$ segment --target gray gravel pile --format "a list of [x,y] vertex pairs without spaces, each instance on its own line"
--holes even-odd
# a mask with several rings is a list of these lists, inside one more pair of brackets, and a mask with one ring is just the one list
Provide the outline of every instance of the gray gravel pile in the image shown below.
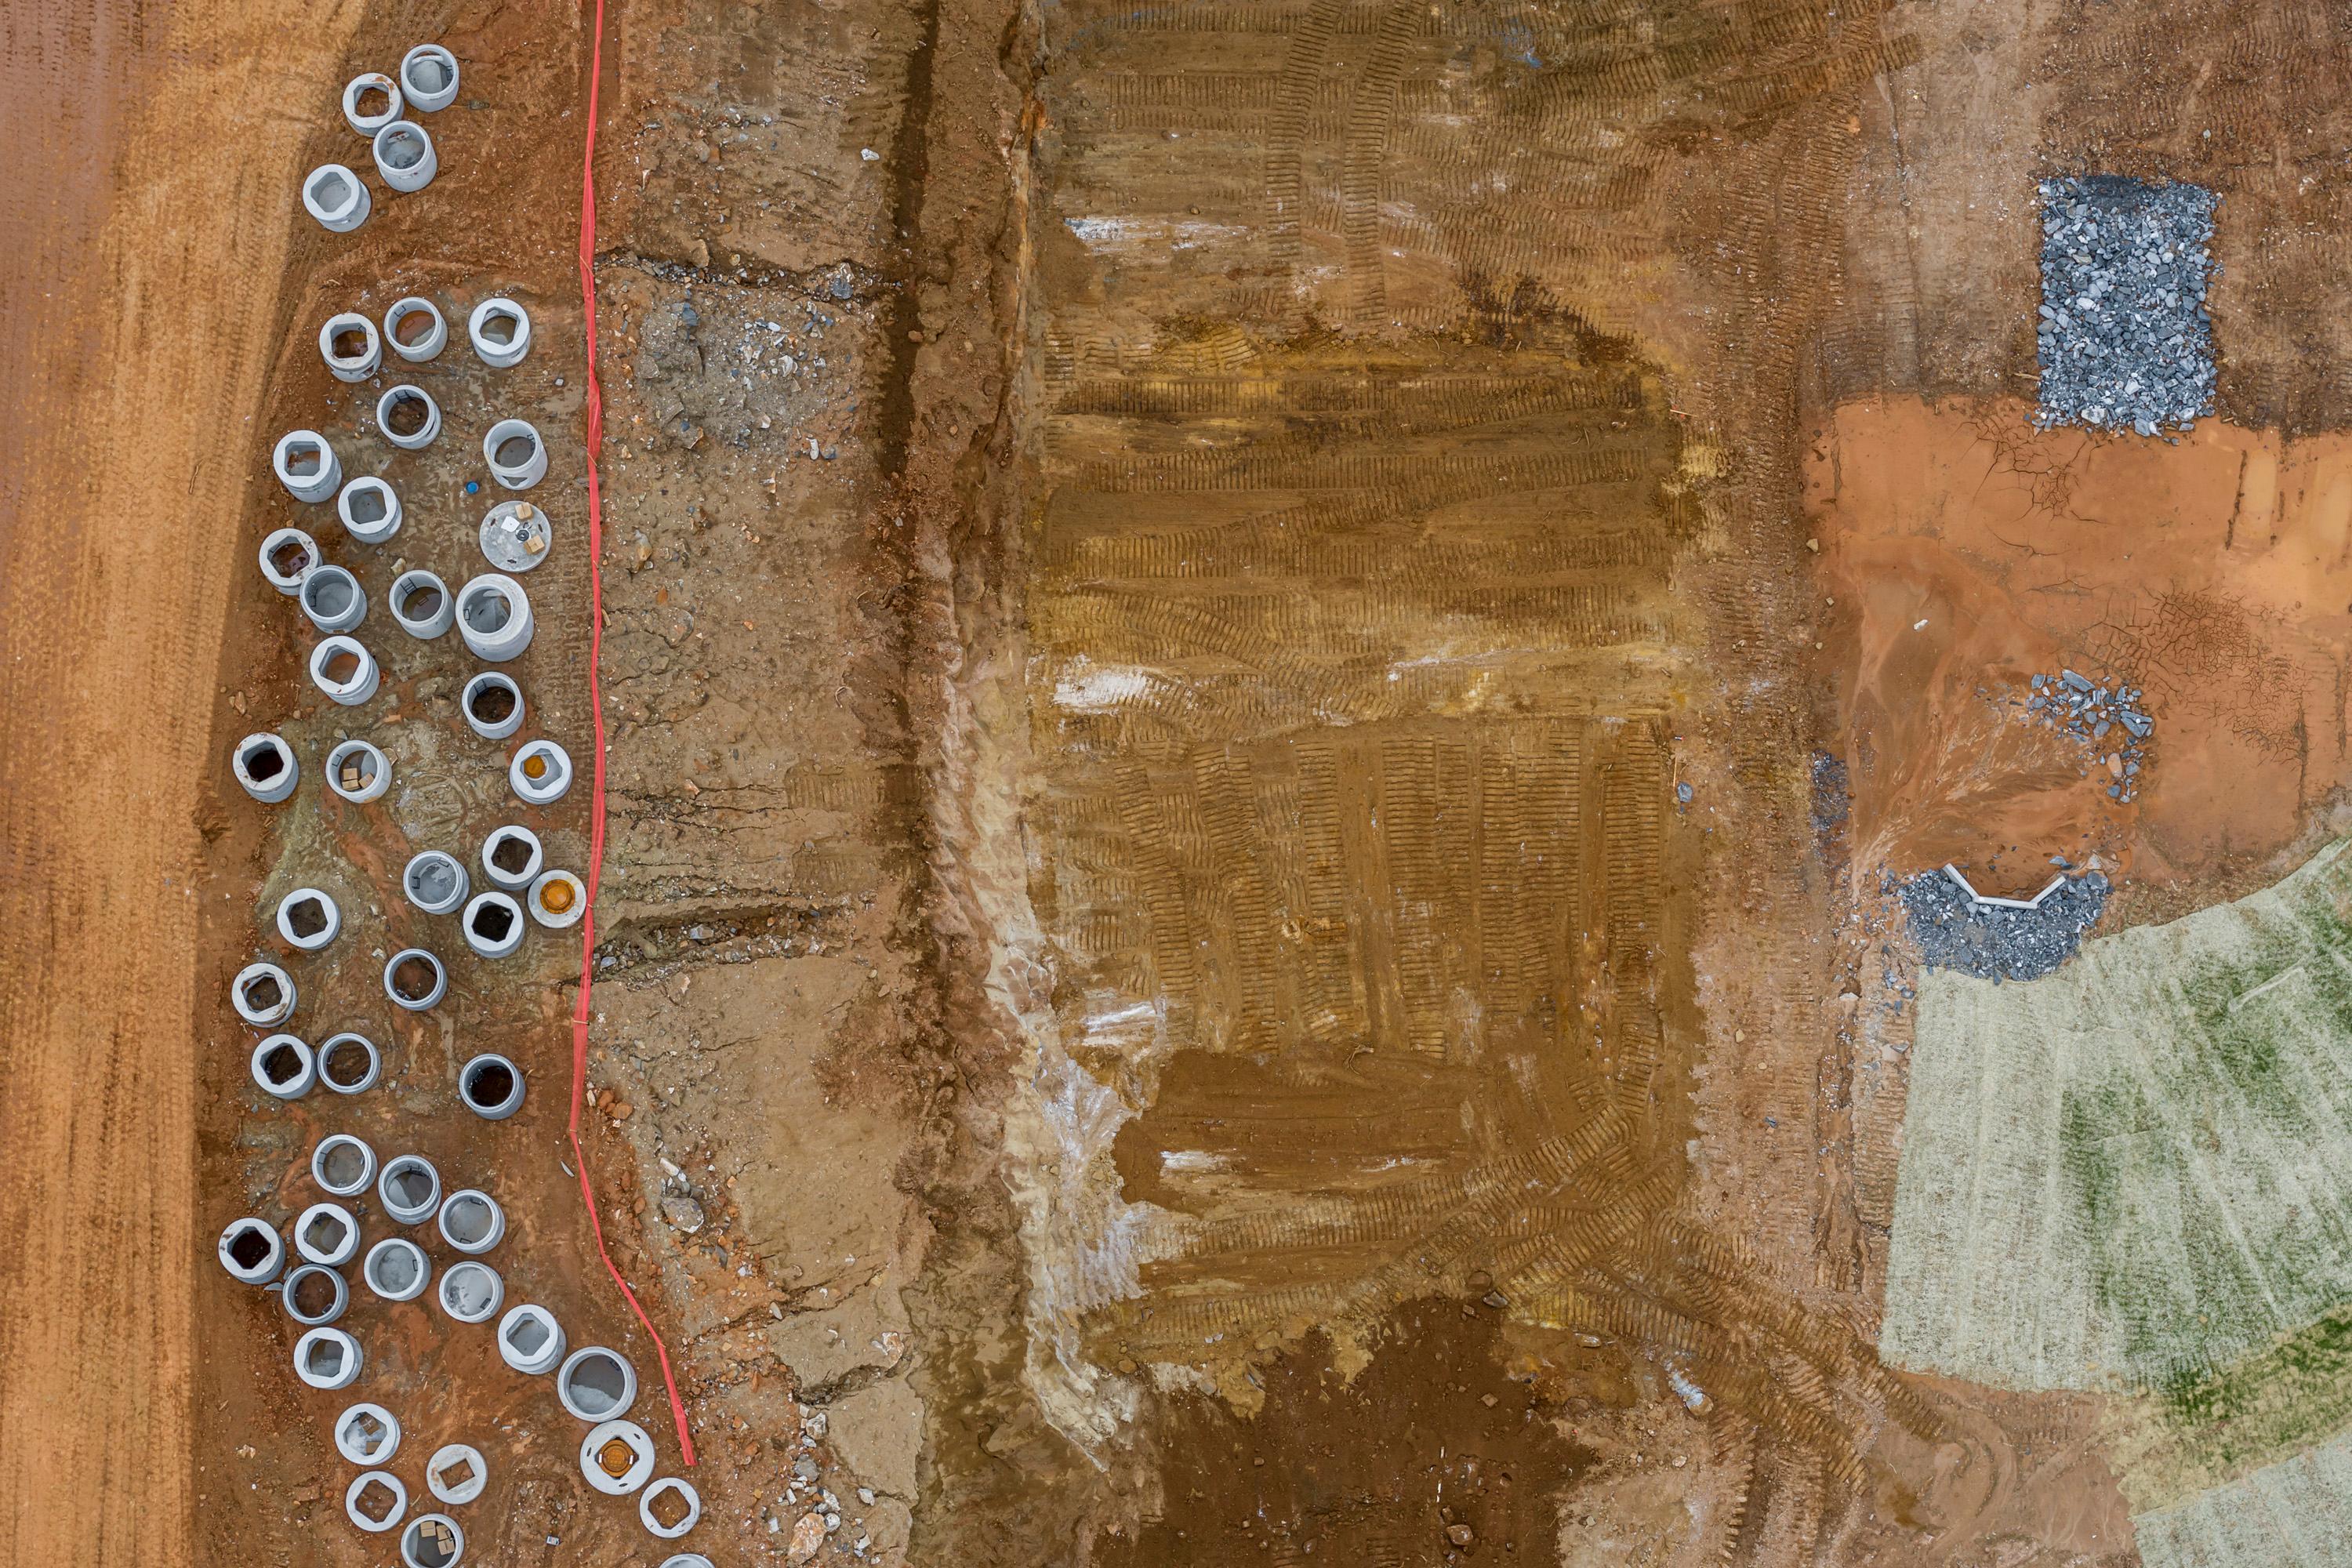
[[2122,685],[2111,689],[2071,669],[2064,669],[2055,676],[2034,675],[2032,679],[2033,694],[2027,701],[2028,710],[2039,712],[2043,727],[2063,729],[2086,742],[2104,763],[2110,778],[2105,790],[2109,797],[2127,802],[2136,796],[2154,721],[2137,707],[2145,694],[2138,689]]
[[2044,231],[2039,331],[2040,386],[2037,422],[2042,426],[2076,425],[2155,436],[2165,426],[2187,429],[2198,416],[2212,414],[2215,379],[2210,321],[2205,306],[2215,194],[2187,184],[2153,184],[2113,175],[2091,175],[2040,182]]
[[1907,879],[1897,889],[1908,914],[1911,933],[1925,963],[1931,967],[1956,970],[1979,978],[2029,980],[2049,973],[2072,955],[2102,912],[2111,887],[2105,878],[2095,870],[2070,879],[2033,910],[2011,910],[1973,900],[1940,868]]

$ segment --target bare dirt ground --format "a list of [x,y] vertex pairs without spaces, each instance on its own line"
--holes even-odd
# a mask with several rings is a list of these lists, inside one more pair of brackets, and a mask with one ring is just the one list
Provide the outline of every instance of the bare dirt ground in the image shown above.
[[[2324,828],[2345,764],[2347,482],[2330,399],[2347,346],[2334,272],[2338,50],[2301,87],[2305,17],[2053,5],[1197,4],[1148,9],[944,0],[919,8],[615,0],[605,25],[598,261],[606,418],[604,683],[611,796],[585,1124],[614,1256],[667,1337],[700,1453],[698,1549],[720,1563],[2128,1563],[2097,1403],[1892,1374],[1874,1353],[1903,1094],[1909,975],[1875,879],[1950,858],[2022,883],[2055,851],[2116,868],[2133,921],[2241,891]],[[472,661],[369,622],[387,690],[362,711],[329,710],[300,672],[310,629],[253,570],[260,536],[295,521],[381,597],[403,565],[471,575],[480,430],[520,412],[550,435],[555,552],[533,575],[527,727],[589,757],[581,314],[572,256],[589,37],[573,7],[193,3],[5,8],[11,184],[0,348],[23,416],[0,431],[5,889],[24,940],[0,959],[0,1134],[39,1181],[11,1184],[0,1406],[9,1561],[377,1561],[342,1518],[331,1395],[289,1376],[289,1321],[210,1261],[228,1218],[299,1210],[314,1140],[348,1130],[500,1197],[508,1291],[632,1356],[666,1471],[677,1462],[651,1350],[595,1262],[562,1134],[578,947],[553,932],[493,966],[398,899],[400,864],[521,819],[580,868],[586,801],[522,814],[453,702]],[[2034,176],[2084,166],[2207,180],[2221,191],[2223,423],[2164,449],[2030,433]],[[630,1506],[581,1488],[571,1418],[433,1309],[360,1300],[372,1397],[410,1422],[407,1479],[442,1440],[483,1447],[493,1488],[460,1513],[481,1562],[658,1562]],[[425,292],[451,315],[496,290],[530,306],[538,346],[506,374],[452,348],[420,372],[450,423],[431,452],[395,454],[312,347],[325,315]],[[309,1036],[357,1027],[386,1049],[383,1087],[280,1107],[254,1090],[225,990],[286,888],[331,888],[352,929],[299,974]],[[365,152],[333,114],[340,83],[432,37],[466,62],[434,185],[332,237],[295,210],[300,171]],[[2161,693],[2158,764],[2130,807],[1999,699],[2053,661],[2104,663]],[[344,731],[377,740],[401,781],[382,803],[256,808],[226,777],[228,746],[267,728],[311,758]],[[269,443],[306,425],[400,488],[412,521],[369,548],[268,479]],[[395,1018],[375,984],[382,950],[417,938],[454,961],[450,1001]],[[457,1064],[493,1047],[524,1064],[524,1113],[480,1124],[456,1106]]]

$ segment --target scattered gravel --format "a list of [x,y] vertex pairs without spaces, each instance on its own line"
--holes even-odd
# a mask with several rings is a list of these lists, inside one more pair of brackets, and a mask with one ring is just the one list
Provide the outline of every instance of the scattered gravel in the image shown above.
[[2116,801],[2130,802],[2138,791],[2155,721],[2139,709],[2145,692],[2119,683],[2112,688],[2068,668],[2054,676],[2036,675],[2032,678],[2032,695],[2025,703],[2045,728],[2062,728],[2085,742],[2106,773],[2105,793]]
[[1972,900],[1941,868],[1906,879],[1897,889],[1907,911],[1913,938],[1928,967],[1956,970],[1979,978],[2031,980],[2050,973],[2073,955],[2102,911],[2111,886],[2096,870],[2070,878],[2034,910],[2012,910]]
[[2210,320],[2205,306],[2215,194],[2187,184],[2153,184],[2108,174],[2042,181],[2044,233],[2039,330],[2040,389],[2037,420],[2042,426],[2075,425],[2154,436],[2164,426],[2189,428],[2198,416],[2212,414],[2215,379]]

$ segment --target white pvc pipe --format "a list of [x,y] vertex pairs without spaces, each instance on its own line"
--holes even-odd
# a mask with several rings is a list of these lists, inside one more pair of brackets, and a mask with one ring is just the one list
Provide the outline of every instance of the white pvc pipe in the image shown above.
[[373,135],[373,159],[381,178],[394,191],[404,193],[417,192],[429,184],[437,170],[437,157],[429,134],[415,121],[403,121],[385,125]]
[[241,1018],[248,1024],[264,1027],[282,1022],[293,1013],[297,1000],[297,987],[287,971],[274,963],[260,961],[244,967],[233,980],[231,989],[233,1005]]
[[509,490],[527,490],[543,479],[548,465],[547,449],[536,428],[525,420],[508,418],[495,423],[484,437],[482,450],[493,479]]
[[427,44],[413,47],[403,58],[400,74],[402,88],[409,104],[422,112],[437,112],[455,100],[459,85],[459,68],[454,56],[440,45]]
[[593,1489],[608,1497],[635,1493],[651,1479],[657,1458],[650,1434],[638,1424],[621,1418],[597,1423],[583,1437],[579,1453],[579,1466],[583,1475]]
[[478,658],[493,663],[509,661],[527,650],[532,637],[533,621],[528,598],[520,583],[504,574],[488,574],[472,578],[457,595],[457,624],[466,646]]
[[320,553],[314,541],[306,531],[289,527],[273,531],[264,540],[257,555],[264,578],[282,595],[296,596],[304,577],[320,563]]
[[[641,1524],[656,1538],[670,1540],[681,1537],[692,1530],[700,1518],[701,1503],[697,1489],[680,1478],[662,1477],[649,1484],[640,1495],[639,1510]],[[675,1524],[664,1526],[653,1510],[656,1500],[672,1491],[683,1498],[687,1511]]]
[[310,216],[331,232],[349,232],[360,226],[369,216],[372,205],[370,194],[356,174],[342,164],[331,163],[313,169],[302,183],[301,200]]
[[523,1103],[526,1089],[522,1070],[509,1058],[498,1053],[483,1053],[469,1059],[460,1070],[459,1095],[468,1109],[484,1120],[498,1121],[511,1118]]
[[347,1133],[334,1133],[321,1140],[314,1149],[310,1167],[315,1184],[334,1197],[348,1198],[365,1193],[374,1179],[378,1161],[373,1148],[359,1137]]
[[462,862],[443,851],[426,850],[412,858],[404,868],[403,889],[412,904],[427,914],[446,914],[460,907],[467,894],[469,877]]
[[557,1374],[557,1394],[564,1408],[575,1417],[592,1424],[623,1416],[633,1405],[638,1387],[633,1366],[615,1351],[601,1346],[587,1346],[570,1353]]
[[439,1205],[441,1186],[437,1170],[422,1155],[406,1154],[386,1163],[377,1179],[377,1194],[388,1216],[404,1225],[415,1226],[434,1215]]
[[330,752],[326,764],[327,784],[338,796],[355,804],[365,804],[383,795],[392,779],[392,765],[382,750],[367,741],[351,740],[340,743]]
[[399,498],[388,482],[373,475],[354,478],[343,486],[338,499],[338,513],[348,536],[360,543],[379,544],[397,534],[404,517]]
[[500,1322],[498,1338],[501,1357],[511,1369],[527,1375],[540,1375],[553,1370],[564,1354],[566,1339],[560,1323],[547,1309],[534,1304],[524,1304],[509,1309]]
[[[410,363],[425,363],[436,357],[447,342],[447,326],[445,319],[432,300],[412,295],[397,300],[386,310],[383,323],[383,338],[393,353]],[[417,315],[428,316],[432,325],[413,342],[403,341],[402,329],[408,318]]]
[[363,623],[367,609],[366,595],[355,576],[346,568],[324,563],[312,570],[304,580],[298,598],[305,616],[324,634],[347,633]]
[[334,900],[321,889],[305,887],[291,890],[279,901],[274,921],[281,937],[300,951],[318,951],[331,942],[340,931],[340,910]]
[[233,1221],[223,1232],[218,1241],[218,1256],[224,1268],[240,1283],[257,1286],[269,1284],[277,1279],[284,1267],[285,1245],[276,1229],[259,1219],[248,1216]]
[[350,384],[364,381],[375,374],[382,362],[381,341],[374,322],[365,315],[355,312],[341,312],[331,317],[320,330],[318,347],[328,370],[338,380]]
[[464,1189],[448,1195],[442,1203],[436,1224],[443,1239],[455,1249],[469,1256],[481,1256],[492,1250],[503,1237],[507,1227],[501,1206],[486,1193],[478,1189]]
[[511,891],[526,890],[543,868],[543,848],[536,834],[520,825],[508,825],[493,830],[485,840],[479,854],[480,865],[494,886]]
[[362,1467],[387,1464],[398,1448],[403,1434],[401,1423],[387,1408],[375,1403],[362,1402],[348,1406],[337,1416],[333,1430],[336,1448],[347,1462]]
[[273,468],[280,482],[296,500],[314,503],[327,500],[335,494],[342,480],[340,461],[331,444],[316,431],[296,429],[280,437],[273,451]]
[[534,805],[549,805],[562,798],[572,785],[573,770],[567,752],[558,743],[544,739],[530,742],[519,751],[510,764],[509,773],[510,788],[522,801]]
[[382,1064],[380,1052],[372,1040],[358,1033],[341,1032],[328,1038],[317,1047],[316,1056],[320,1079],[331,1091],[348,1095],[360,1093],[373,1086],[381,1077]]
[[587,910],[586,887],[575,874],[561,868],[545,871],[532,882],[526,902],[532,918],[543,926],[551,929],[566,929],[579,922]]
[[254,799],[264,804],[278,804],[291,795],[299,782],[299,763],[289,746],[276,733],[261,732],[247,736],[232,753],[232,772],[240,786]]
[[446,1513],[433,1513],[421,1516],[408,1524],[399,1538],[403,1568],[455,1568],[464,1556],[464,1533],[455,1520]]
[[487,1486],[487,1460],[478,1449],[469,1445],[451,1444],[436,1450],[427,1462],[425,1471],[427,1488],[437,1500],[451,1506],[461,1506],[478,1498]]
[[478,358],[494,368],[507,368],[520,363],[528,353],[531,340],[531,322],[527,310],[510,299],[495,296],[478,304],[468,317],[468,338]]
[[[470,679],[461,692],[461,709],[470,728],[488,740],[502,740],[513,734],[523,721],[524,703],[520,689],[511,677],[497,672],[484,672]],[[499,712],[501,692],[505,698],[504,712]]]
[[503,1299],[503,1280],[497,1271],[483,1263],[468,1260],[453,1264],[440,1274],[436,1296],[442,1309],[452,1320],[465,1323],[482,1323],[497,1314]]
[[421,1012],[435,1006],[447,992],[446,968],[436,955],[421,948],[407,948],[394,953],[384,965],[383,984],[387,997],[396,1005],[407,1011]]
[[330,1201],[315,1204],[303,1210],[292,1227],[295,1249],[307,1262],[336,1268],[349,1263],[358,1253],[360,1243],[359,1222],[351,1210],[341,1204]]
[[[391,1473],[381,1469],[364,1471],[354,1479],[347,1489],[344,1502],[347,1517],[359,1530],[371,1533],[383,1533],[397,1528],[404,1515],[408,1501],[405,1485]],[[373,1515],[362,1507],[362,1498],[372,1498],[378,1489],[391,1500]]]
[[361,1271],[363,1281],[381,1299],[395,1301],[410,1300],[424,1293],[433,1273],[429,1258],[415,1243],[404,1237],[391,1237],[378,1242],[369,1249]]
[[481,958],[495,960],[509,956],[519,947],[527,930],[527,922],[520,904],[504,891],[488,890],[476,895],[467,905],[463,918],[464,937],[469,948]]
[[309,1330],[297,1342],[294,1353],[295,1371],[304,1383],[314,1388],[331,1391],[346,1387],[358,1378],[364,1358],[358,1342],[346,1331],[331,1327]]
[[288,1100],[302,1098],[315,1086],[317,1076],[315,1057],[307,1044],[293,1035],[281,1033],[267,1037],[255,1047],[249,1061],[251,1074],[257,1086],[273,1097]]
[[[395,447],[406,450],[420,450],[429,446],[437,438],[442,424],[441,413],[435,400],[419,386],[403,382],[387,389],[377,401],[376,421],[386,440]],[[407,404],[422,408],[417,428],[404,433],[394,427],[394,417]]]
[[[342,92],[341,108],[347,122],[356,134],[372,138],[378,130],[400,118],[404,105],[399,87],[393,79],[380,72],[364,72],[351,79]],[[382,94],[383,103],[370,110],[362,108],[361,100],[369,92]]]
[[420,640],[429,640],[446,633],[455,623],[455,600],[443,580],[430,571],[412,568],[395,578],[391,593],[394,618],[408,635]]
[[309,664],[312,681],[331,701],[343,706],[358,706],[370,700],[378,689],[380,673],[375,659],[361,643],[347,636],[337,635],[325,638],[313,648]]
[[[341,1274],[336,1269],[314,1263],[306,1263],[289,1272],[279,1289],[281,1305],[289,1318],[307,1327],[323,1326],[339,1319],[349,1305],[349,1289]],[[308,1300],[323,1287],[327,1300],[315,1305]]]

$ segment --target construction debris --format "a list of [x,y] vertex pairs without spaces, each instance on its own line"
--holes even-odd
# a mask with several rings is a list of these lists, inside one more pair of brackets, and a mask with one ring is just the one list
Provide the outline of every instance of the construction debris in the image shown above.
[[1924,962],[1931,968],[1949,969],[1981,978],[2029,980],[2049,973],[2074,954],[2084,935],[2100,917],[2111,887],[2105,877],[2095,869],[2045,889],[2028,908],[2014,900],[1992,901],[1974,895],[1964,879],[1942,868],[1906,879],[1896,889],[1909,915],[1911,931]]
[[2112,689],[2068,668],[2054,676],[2036,675],[2032,678],[2032,695],[2024,704],[2046,728],[2060,728],[2085,742],[2107,775],[2105,792],[2110,798],[2127,803],[2136,797],[2155,721],[2141,710],[2144,690],[2119,683]]

